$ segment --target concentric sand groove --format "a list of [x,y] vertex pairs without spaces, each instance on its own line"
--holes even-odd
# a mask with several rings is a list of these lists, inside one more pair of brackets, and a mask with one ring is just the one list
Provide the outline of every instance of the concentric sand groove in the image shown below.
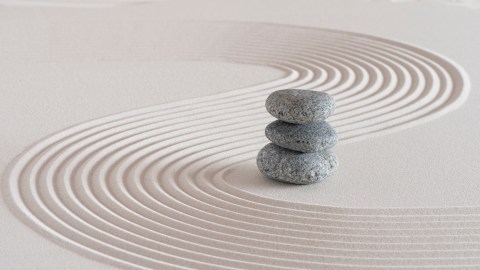
[[[437,55],[408,45],[374,37],[330,30],[263,24],[228,23],[197,23],[148,24],[147,30],[132,33],[142,47],[132,47],[129,40],[119,39],[103,57],[108,59],[116,55],[137,53],[141,60],[144,51],[154,51],[153,60],[173,60],[226,61],[270,66],[285,71],[283,78],[246,88],[211,96],[126,112],[81,124],[53,135],[33,145],[12,164],[5,178],[5,192],[12,209],[34,228],[72,248],[122,266],[143,269],[183,268],[188,269],[359,269],[409,267],[480,267],[480,210],[476,208],[434,209],[350,209],[301,204],[265,198],[237,189],[224,180],[230,169],[237,164],[253,158],[264,143],[263,128],[271,119],[264,109],[264,101],[269,93],[280,88],[306,88],[327,91],[336,97],[338,108],[331,122],[337,129],[343,143],[405,128],[439,116],[461,105],[468,93],[468,79],[457,66]],[[74,58],[89,53],[88,45],[85,51],[72,54],[59,48],[58,56]],[[164,36],[162,43],[149,40],[149,32]]]

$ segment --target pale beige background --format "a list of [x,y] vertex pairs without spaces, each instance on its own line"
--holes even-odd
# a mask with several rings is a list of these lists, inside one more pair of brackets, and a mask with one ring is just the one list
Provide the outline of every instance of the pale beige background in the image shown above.
[[[56,55],[54,46],[50,51],[39,51],[39,59],[23,59],[22,52],[35,49],[35,44],[40,44],[48,34],[50,23],[71,24],[77,30],[86,31],[100,20],[112,20],[127,24],[135,20],[190,20],[271,22],[338,29],[370,34],[402,41],[430,49],[452,59],[465,68],[472,81],[472,92],[463,107],[436,120],[404,131],[335,148],[343,166],[330,181],[300,191],[293,189],[288,192],[267,186],[259,187],[249,182],[233,182],[241,188],[269,197],[327,205],[357,207],[480,206],[479,157],[479,96],[476,90],[480,78],[479,29],[479,10],[468,6],[450,5],[435,1],[395,3],[384,1],[276,1],[171,1],[111,4],[90,7],[62,5],[58,7],[50,1],[49,7],[10,3],[0,6],[0,88],[0,121],[2,128],[0,143],[0,165],[2,169],[28,145],[45,136],[72,125],[102,116],[131,109],[224,91],[277,77],[280,71],[261,67],[221,63],[146,63],[129,61],[114,63],[84,60],[77,62],[64,62],[60,59],[43,59],[46,54]],[[16,219],[6,207],[2,199],[0,206],[0,232],[2,239],[0,246],[0,265],[5,269],[109,269],[106,265],[76,254],[53,243],[36,233]],[[26,46],[17,46],[19,40]],[[82,44],[70,44],[74,47]]]

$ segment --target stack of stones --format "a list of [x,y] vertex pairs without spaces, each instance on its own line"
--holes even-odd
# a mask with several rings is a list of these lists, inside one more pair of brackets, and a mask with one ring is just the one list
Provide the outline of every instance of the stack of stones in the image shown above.
[[336,131],[324,120],[332,114],[335,108],[335,100],[329,95],[322,92],[307,90],[287,89],[273,92],[266,100],[266,108],[269,113],[278,119],[267,126],[265,132],[267,138],[272,142],[261,149],[257,157],[257,166],[264,175],[275,180],[296,184],[309,184],[321,181],[332,175],[339,165],[337,158],[330,149],[338,142]]

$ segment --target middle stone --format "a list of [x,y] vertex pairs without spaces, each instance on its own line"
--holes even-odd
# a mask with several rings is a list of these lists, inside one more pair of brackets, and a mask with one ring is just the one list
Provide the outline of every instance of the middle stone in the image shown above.
[[293,124],[278,120],[271,123],[266,127],[265,132],[266,137],[275,144],[288,149],[307,153],[310,152],[318,152],[332,147],[337,143],[338,139],[336,132],[327,122],[323,121],[310,123],[311,124]]

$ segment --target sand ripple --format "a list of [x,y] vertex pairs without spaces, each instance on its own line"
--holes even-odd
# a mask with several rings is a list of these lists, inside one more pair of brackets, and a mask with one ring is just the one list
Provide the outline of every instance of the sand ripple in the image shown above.
[[7,199],[13,211],[32,228],[73,250],[123,267],[139,269],[167,269],[177,267],[187,269],[359,269],[409,267],[426,267],[480,265],[480,208],[421,209],[357,209],[328,207],[274,200],[240,190],[225,181],[225,174],[232,166],[253,158],[265,142],[263,129],[272,118],[264,110],[264,101],[270,92],[284,88],[304,88],[325,91],[336,97],[338,109],[330,121],[339,133],[342,144],[406,128],[438,117],[461,105],[468,93],[468,79],[459,67],[442,57],[423,49],[397,42],[365,35],[330,30],[255,23],[195,23],[155,25],[157,34],[164,37],[163,42],[151,45],[158,50],[154,59],[222,61],[263,65],[283,70],[285,75],[281,79],[220,94],[121,113],[74,126],[43,139],[26,150],[11,166],[5,177]]

